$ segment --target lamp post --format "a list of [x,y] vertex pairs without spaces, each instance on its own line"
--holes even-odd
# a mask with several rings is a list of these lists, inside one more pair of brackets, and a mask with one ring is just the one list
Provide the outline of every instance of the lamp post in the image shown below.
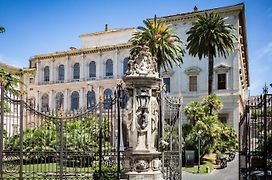
[[201,133],[200,129],[197,133],[198,143],[198,169],[197,173],[200,173],[200,137]]

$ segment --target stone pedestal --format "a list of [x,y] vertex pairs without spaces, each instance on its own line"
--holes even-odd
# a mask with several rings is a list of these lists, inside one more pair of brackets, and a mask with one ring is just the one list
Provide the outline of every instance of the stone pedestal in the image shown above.
[[127,151],[125,154],[126,158],[126,162],[128,166],[123,168],[130,170],[126,173],[127,175],[129,180],[162,180],[163,178],[162,174],[160,170],[161,164],[159,157],[161,153],[160,153],[156,151],[152,153],[153,152],[141,152]]

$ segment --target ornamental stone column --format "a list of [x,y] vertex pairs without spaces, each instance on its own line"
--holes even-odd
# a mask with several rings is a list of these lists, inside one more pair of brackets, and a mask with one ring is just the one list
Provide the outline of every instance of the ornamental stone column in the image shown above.
[[147,46],[143,45],[138,54],[133,57],[130,57],[128,64],[128,73],[124,76],[123,81],[125,82],[129,98],[127,105],[126,117],[123,123],[125,126],[125,136],[126,137],[125,143],[128,147],[125,153],[125,163],[124,167],[129,180],[138,180],[142,179],[149,180],[159,180],[163,179],[161,168],[161,162],[159,158],[161,153],[157,151],[155,144],[158,133],[159,106],[157,98],[161,81],[157,69],[156,59],[151,54]]

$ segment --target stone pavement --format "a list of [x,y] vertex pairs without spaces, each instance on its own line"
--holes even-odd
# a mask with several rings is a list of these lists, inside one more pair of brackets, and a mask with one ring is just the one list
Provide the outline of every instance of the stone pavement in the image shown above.
[[238,155],[237,153],[235,159],[227,164],[228,165],[227,168],[223,169],[219,169],[219,170],[216,169],[212,172],[208,174],[201,175],[197,174],[193,174],[189,173],[183,171],[183,173],[182,180],[238,180]]

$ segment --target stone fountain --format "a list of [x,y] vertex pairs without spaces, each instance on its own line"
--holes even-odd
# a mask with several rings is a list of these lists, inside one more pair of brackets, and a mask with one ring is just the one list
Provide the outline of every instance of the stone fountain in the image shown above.
[[125,152],[125,163],[124,168],[129,180],[138,180],[142,179],[147,180],[162,180],[161,163],[159,157],[161,153],[157,151],[155,145],[158,133],[159,105],[157,100],[160,90],[161,79],[159,77],[156,60],[151,54],[148,47],[146,45],[142,45],[138,54],[132,58],[130,57],[128,64],[128,70],[123,80],[125,82],[129,98],[128,97],[126,116],[124,124],[126,137],[126,143],[128,147]]

